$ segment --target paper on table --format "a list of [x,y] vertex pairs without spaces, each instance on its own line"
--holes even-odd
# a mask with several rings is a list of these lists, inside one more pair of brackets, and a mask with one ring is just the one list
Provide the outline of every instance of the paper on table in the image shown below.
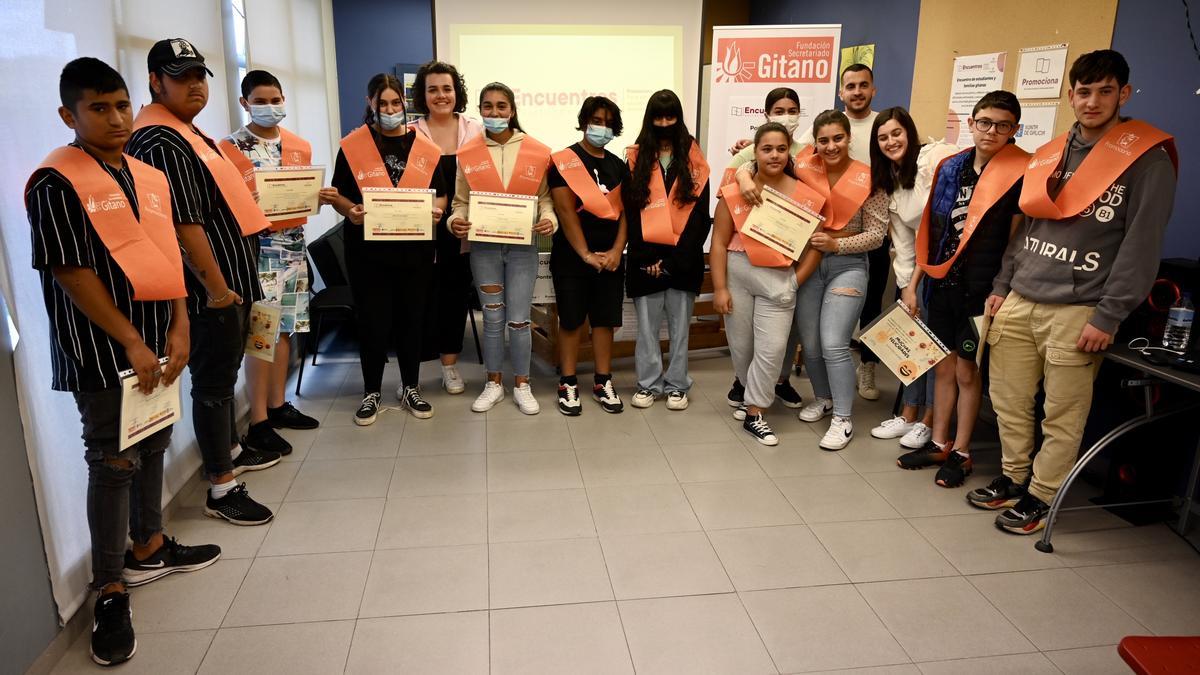
[[320,209],[319,192],[324,184],[325,166],[281,166],[279,167],[264,167],[255,169],[255,180],[259,197],[258,203],[270,222],[317,215]]
[[885,311],[875,320],[862,329],[859,339],[895,374],[902,384],[909,385],[943,359],[950,352],[920,320],[909,314],[907,308],[898,301]]
[[364,211],[364,239],[374,241],[428,241],[434,238],[432,214],[435,191],[430,189],[390,188],[363,188],[362,193]]
[[[179,420],[181,416],[179,377],[170,385],[159,384],[150,394],[142,394],[138,389],[138,377],[132,369],[120,373],[122,389],[120,420],[119,449],[124,450]],[[162,367],[168,362],[168,358],[161,358],[159,362]]]
[[469,219],[472,225],[467,240],[505,244],[530,244],[532,240],[532,228],[537,215],[537,197],[532,195],[480,192],[472,191],[468,203]]

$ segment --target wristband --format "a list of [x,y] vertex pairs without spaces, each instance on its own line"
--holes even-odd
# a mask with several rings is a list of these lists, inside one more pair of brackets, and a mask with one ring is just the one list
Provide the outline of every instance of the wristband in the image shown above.
[[232,288],[227,288],[226,293],[219,298],[214,298],[210,295],[208,295],[208,303],[218,303],[222,302],[228,298],[232,292]]

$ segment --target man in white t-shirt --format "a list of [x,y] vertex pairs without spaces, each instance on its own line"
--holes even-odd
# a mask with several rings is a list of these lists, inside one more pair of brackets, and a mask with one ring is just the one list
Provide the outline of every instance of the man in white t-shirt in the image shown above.
[[[863,64],[850,64],[842,74],[838,96],[845,106],[845,112],[851,124],[851,136],[849,153],[851,158],[870,165],[870,152],[871,128],[878,113],[870,108],[876,91],[871,68]],[[814,144],[813,132],[808,128],[799,140],[801,144],[810,145]]]

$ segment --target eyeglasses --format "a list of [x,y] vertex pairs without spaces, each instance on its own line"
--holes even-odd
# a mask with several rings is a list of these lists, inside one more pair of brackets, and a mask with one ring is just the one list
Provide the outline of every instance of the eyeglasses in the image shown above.
[[986,118],[974,119],[974,125],[980,131],[986,133],[994,128],[997,133],[1001,135],[1006,135],[1013,131],[1017,126],[1015,123],[1006,121],[995,122]]

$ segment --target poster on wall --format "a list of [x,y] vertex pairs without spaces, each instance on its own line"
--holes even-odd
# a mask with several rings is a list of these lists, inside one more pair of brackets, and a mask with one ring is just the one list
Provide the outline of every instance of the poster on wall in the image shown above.
[[992,53],[957,57],[954,61],[949,100],[945,140],[960,147],[971,147],[973,142],[967,120],[971,115],[974,106],[985,93],[1003,88],[1006,56],[1007,52]]
[[[793,87],[800,96],[800,129],[808,128],[819,111],[834,107],[837,84],[841,25],[797,26],[717,26],[713,28],[712,63],[708,109],[710,113],[705,148],[714,181],[719,181],[731,159],[729,148],[739,140],[752,138],[756,129],[766,121],[764,106],[766,94],[776,87]],[[711,207],[715,207],[718,190],[712,189]]]
[[1016,144],[1024,150],[1031,153],[1053,138],[1059,104],[1055,102],[1029,103],[1021,101],[1021,120],[1015,136]]
[[1055,45],[1021,48],[1018,70],[1014,93],[1020,98],[1060,98],[1069,44],[1063,43]]
[[875,44],[847,46],[841,49],[841,56],[839,70],[839,81],[841,75],[845,72],[846,68],[854,64],[861,64],[873,69],[874,65]]

